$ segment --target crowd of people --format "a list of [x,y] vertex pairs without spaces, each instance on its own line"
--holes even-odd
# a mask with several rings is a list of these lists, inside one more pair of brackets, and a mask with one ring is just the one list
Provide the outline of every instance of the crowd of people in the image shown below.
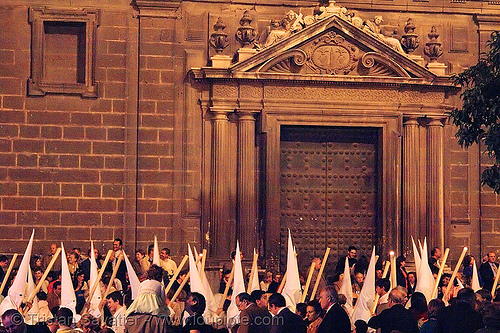
[[[368,257],[359,257],[355,246],[349,247],[346,255],[341,257],[332,271],[323,271],[321,258],[314,258],[311,273],[311,285],[318,285],[318,292],[314,296],[309,288],[304,302],[298,303],[292,311],[287,306],[287,301],[281,291],[283,275],[268,270],[259,276],[258,289],[233,295],[233,282],[231,269],[223,267],[220,272],[220,284],[215,299],[221,305],[214,316],[206,318],[207,298],[199,292],[190,292],[189,269],[178,270],[168,248],[159,250],[160,261],[154,264],[154,245],[149,246],[147,253],[138,248],[130,262],[140,282],[138,295],[133,296],[131,280],[125,262],[118,259],[123,255],[122,240],[117,238],[113,243],[113,251],[106,266],[99,250],[93,249],[97,267],[104,270],[98,286],[103,296],[97,313],[88,313],[91,269],[91,249],[84,256],[78,247],[66,253],[76,299],[76,313],[61,305],[61,262],[53,266],[37,295],[38,313],[36,322],[27,317],[26,308],[10,309],[1,313],[2,325],[0,329],[10,333],[48,332],[67,333],[79,332],[90,333],[151,333],[178,332],[201,333],[215,332],[310,333],[334,332],[345,333],[352,332],[361,333],[373,330],[383,333],[460,333],[485,333],[500,332],[500,294],[491,293],[498,270],[495,253],[487,253],[478,269],[481,289],[474,291],[474,257],[465,256],[460,274],[451,282],[451,275],[444,272],[439,280],[437,298],[430,300],[416,289],[418,277],[416,272],[407,270],[405,256],[396,258],[396,281],[391,282],[381,260],[375,267],[375,291],[377,296],[371,319],[352,321],[352,314],[364,285],[369,263]],[[57,245],[52,243],[49,253],[43,256],[32,256],[30,267],[36,286],[42,278],[48,264],[57,251]],[[3,297],[17,274],[15,268],[7,278],[5,273],[10,259],[0,254],[0,281],[7,279]],[[432,248],[428,262],[429,267],[436,279],[441,266],[441,249]],[[232,302],[239,311],[237,323],[228,325],[225,317]],[[342,291],[347,265],[352,289],[352,303]],[[302,272],[300,280],[303,288],[309,272]],[[247,283],[252,278],[249,270],[246,274]],[[236,252],[231,255],[234,262]]]

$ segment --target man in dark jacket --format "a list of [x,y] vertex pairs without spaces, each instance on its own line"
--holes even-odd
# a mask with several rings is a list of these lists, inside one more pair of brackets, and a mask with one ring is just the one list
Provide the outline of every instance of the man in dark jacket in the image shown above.
[[474,291],[469,288],[463,288],[457,293],[457,297],[451,300],[451,305],[440,310],[437,315],[436,333],[463,333],[474,332],[483,327],[482,315],[475,310],[475,304],[476,300]]
[[326,312],[321,323],[318,327],[317,333],[347,333],[351,332],[350,320],[345,310],[337,303],[338,297],[337,293],[333,286],[326,286],[320,293],[319,301],[324,311]]
[[291,312],[286,306],[286,302],[284,297],[281,294],[275,293],[269,297],[269,307],[270,311],[274,316],[273,318],[270,333],[306,333],[307,329],[305,323],[302,318],[298,315]]
[[265,309],[261,308],[252,302],[251,296],[248,293],[244,292],[236,296],[235,301],[237,306],[240,311],[240,325],[237,332],[240,333],[266,333],[270,332],[270,330],[272,319],[270,312]]
[[413,315],[404,306],[406,299],[402,292],[397,289],[393,289],[389,294],[389,308],[384,310],[378,315],[371,318],[368,322],[368,326],[377,329],[381,329],[381,333],[389,333],[395,330],[404,333],[419,333],[419,330],[417,322]]
[[479,270],[480,277],[483,282],[483,288],[491,291],[494,281],[499,265],[496,261],[496,255],[493,251],[488,254],[488,260],[480,265]]

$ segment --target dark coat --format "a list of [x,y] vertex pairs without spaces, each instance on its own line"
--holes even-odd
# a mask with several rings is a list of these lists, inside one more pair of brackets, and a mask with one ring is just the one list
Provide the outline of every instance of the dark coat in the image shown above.
[[389,333],[393,331],[393,330],[397,330],[403,333],[419,333],[418,323],[409,310],[405,309],[403,305],[396,304],[391,307],[381,312],[381,314],[373,317],[368,321],[368,326],[377,329],[381,328],[381,333]]
[[473,309],[472,305],[462,301],[459,301],[438,311],[437,316],[437,323],[435,331],[437,333],[467,333],[474,332],[483,327],[482,315]]
[[349,317],[345,310],[336,302],[329,310],[325,315],[321,323],[318,328],[317,333],[347,333],[351,332],[351,326]]
[[[344,272],[345,266],[345,261],[347,257],[348,256],[342,256],[337,263],[335,270],[336,273],[339,274]],[[350,268],[357,263],[357,259],[355,258],[349,258],[349,266]]]
[[306,325],[303,319],[298,315],[293,313],[287,308],[283,308],[277,315],[273,317],[270,333],[306,333],[307,329]]
[[[484,262],[486,263],[481,264],[479,268],[479,274],[481,279],[483,283],[483,288],[491,291],[494,281],[494,274],[490,265],[489,262]],[[494,264],[498,269],[499,265],[498,263],[494,263]]]
[[270,312],[265,309],[261,308],[252,302],[247,308],[241,311],[240,316],[240,325],[238,329],[238,333],[269,333],[271,325],[272,319]]

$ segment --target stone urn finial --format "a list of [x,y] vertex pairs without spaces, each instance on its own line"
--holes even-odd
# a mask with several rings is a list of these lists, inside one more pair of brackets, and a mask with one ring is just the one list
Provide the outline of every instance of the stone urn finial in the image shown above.
[[424,54],[430,58],[430,62],[436,62],[439,57],[443,54],[443,49],[441,43],[437,41],[439,35],[436,31],[436,27],[432,25],[431,32],[428,34],[429,40],[424,49]]
[[215,48],[215,50],[217,54],[221,54],[225,48],[229,45],[228,37],[227,33],[223,31],[226,27],[221,18],[219,17],[214,27],[215,32],[211,34],[210,39],[210,45]]
[[236,34],[236,38],[240,43],[243,47],[247,47],[252,44],[256,37],[256,33],[255,28],[251,26],[252,19],[248,12],[249,11],[245,11],[242,18],[240,20],[240,26],[237,31]]
[[405,34],[403,35],[401,40],[401,44],[405,52],[409,54],[409,53],[413,52],[418,48],[419,44],[419,37],[414,31],[416,27],[412,19],[410,18],[409,18],[404,28]]

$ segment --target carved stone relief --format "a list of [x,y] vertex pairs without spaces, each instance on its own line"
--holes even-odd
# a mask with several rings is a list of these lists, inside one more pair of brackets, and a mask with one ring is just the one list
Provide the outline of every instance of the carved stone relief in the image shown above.
[[342,74],[346,75],[352,72],[356,67],[357,62],[359,58],[359,49],[355,46],[347,42],[345,38],[332,31],[331,31],[317,39],[305,50],[308,56],[306,63],[308,67],[312,69],[315,73],[322,74]]

